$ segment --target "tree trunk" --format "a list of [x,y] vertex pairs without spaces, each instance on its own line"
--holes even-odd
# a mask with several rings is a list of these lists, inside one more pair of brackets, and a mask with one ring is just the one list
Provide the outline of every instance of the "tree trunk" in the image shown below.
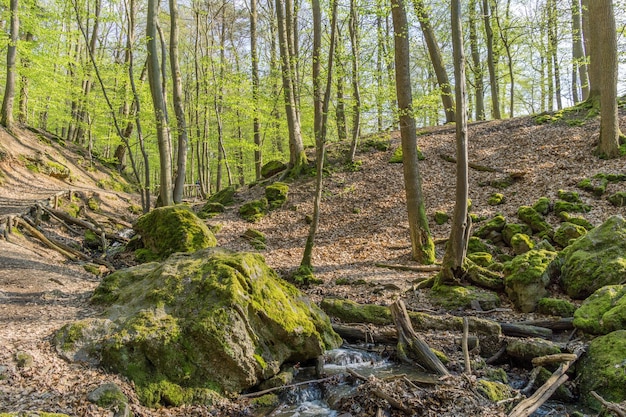
[[435,259],[434,244],[429,229],[422,191],[421,180],[418,164],[416,127],[412,104],[412,93],[410,73],[409,35],[406,13],[403,2],[399,0],[392,0],[392,15],[394,31],[396,86],[401,132],[401,137],[403,156],[403,167],[408,216],[412,249],[412,255],[413,259],[423,264],[433,264]]
[[590,71],[595,74],[594,79],[599,81],[600,97],[600,138],[597,152],[601,157],[614,158],[619,156],[619,138],[620,134],[617,101],[617,76],[618,72],[616,26],[613,9],[612,0],[594,0],[589,2],[589,17],[595,23],[590,34],[591,46],[591,52]]
[[361,118],[361,104],[360,81],[360,61],[359,57],[360,51],[360,35],[358,18],[356,0],[350,0],[350,6],[349,29],[352,54],[352,67],[353,113],[351,136],[351,145],[348,157],[348,162],[353,162],[355,157],[359,136],[360,138]]
[[[581,4],[580,0],[572,0],[572,37],[573,45],[572,49],[573,59],[573,73],[578,73],[578,77],[573,76],[574,83],[573,88],[577,92],[580,87],[581,99],[584,100],[589,96],[589,84],[586,59],[583,44],[583,40]],[[575,82],[577,77],[578,78],[579,84]]]
[[168,206],[173,204],[172,184],[172,160],[171,149],[165,116],[165,112],[164,93],[162,87],[161,70],[158,53],[157,42],[157,12],[158,0],[148,0],[147,21],[146,29],[148,60],[148,76],[154,110],[154,113],[159,154],[160,170],[160,204],[163,206]]
[[257,48],[257,0],[250,0],[250,42],[252,90],[253,110],[253,132],[255,148],[254,153],[255,178],[258,180],[261,179],[262,157],[262,146],[259,115],[259,70]]
[[469,9],[469,36],[472,61],[472,71],[474,79],[475,118],[475,120],[485,120],[484,96],[483,69],[479,50],[477,30],[476,27],[477,18],[476,14],[477,0],[470,0]]
[[599,70],[594,70],[591,56],[594,51],[592,43],[593,31],[597,29],[598,22],[594,22],[593,27],[591,23],[592,17],[590,13],[590,8],[592,1],[588,0],[582,0],[582,16],[583,38],[583,43],[586,56],[590,57],[588,66],[589,90],[586,100],[591,107],[599,106],[600,94],[600,86],[601,82],[599,78]]
[[7,50],[7,71],[4,96],[1,111],[1,118],[0,123],[11,131],[14,122],[13,113],[13,109],[15,92],[16,70],[16,66],[17,46],[19,30],[18,0],[10,0],[10,11],[11,15],[10,22],[10,38]]
[[482,0],[484,21],[487,49],[487,62],[490,82],[492,109],[492,117],[495,119],[501,119],[499,95],[499,88],[496,69],[497,65],[497,55],[494,51],[494,37],[491,22],[491,11],[490,0]]
[[[27,75],[30,67],[30,60],[24,56],[21,60],[22,66],[24,73],[21,78],[20,97],[19,104],[18,121],[21,123],[27,123],[28,119],[28,105],[29,91],[30,79]],[[31,32],[27,32],[25,39],[26,42],[32,42],[34,37]]]
[[450,237],[447,244],[442,264],[442,268],[439,278],[438,284],[459,280],[463,274],[463,268],[471,226],[468,214],[468,191],[469,187],[468,172],[468,143],[465,76],[465,56],[463,48],[463,35],[461,21],[461,11],[460,0],[452,0],[451,5],[452,39],[453,47],[455,82],[456,104],[456,187],[456,195],[453,222]]
[[441,98],[446,118],[446,123],[450,123],[455,121],[455,114],[454,109],[455,105],[452,96],[452,89],[439,46],[433,29],[431,25],[429,16],[423,0],[414,0],[414,6],[426,43],[429,54],[441,93]]
[[557,110],[561,110],[562,108],[561,88],[560,77],[560,67],[557,54],[558,50],[558,44],[557,15],[556,17],[557,9],[556,0],[548,0],[547,6],[548,20],[548,35],[549,57],[552,61],[552,65],[554,70],[554,75],[555,95],[557,106]]
[[170,12],[170,62],[172,75],[173,95],[173,104],[177,125],[178,146],[177,165],[173,195],[173,199],[175,203],[181,203],[183,198],[183,194],[186,176],[186,169],[188,145],[188,140],[187,127],[183,103],[184,98],[183,94],[181,73],[178,54],[178,6],[176,0],[169,0]]

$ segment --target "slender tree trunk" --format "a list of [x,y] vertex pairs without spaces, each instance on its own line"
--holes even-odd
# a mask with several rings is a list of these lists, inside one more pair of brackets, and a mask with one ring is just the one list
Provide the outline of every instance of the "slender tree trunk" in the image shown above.
[[477,28],[476,29],[477,15],[476,10],[477,4],[477,0],[470,0],[469,9],[469,34],[472,62],[472,70],[474,81],[475,116],[475,120],[485,120],[484,95],[483,69],[479,50]]
[[[376,15],[377,37],[376,62],[376,86],[377,96],[376,100],[377,118],[377,124],[378,132],[382,132],[383,130],[384,97],[386,96],[384,93],[383,72],[384,64],[386,59],[385,42],[385,35],[383,27],[383,19],[382,12],[379,10]],[[381,2],[377,0],[377,7],[381,8],[382,6]]]
[[7,72],[4,96],[1,110],[0,123],[10,131],[13,127],[14,120],[13,115],[13,109],[15,93],[16,71],[17,41],[18,43],[19,25],[18,0],[10,0],[10,11],[11,15],[10,22],[10,38],[7,50]]
[[[29,95],[30,79],[27,74],[29,70],[31,64],[29,58],[22,57],[21,62],[22,67],[24,72],[21,78],[20,96],[19,103],[18,121],[21,123],[27,123],[28,119],[28,103]],[[29,43],[33,41],[34,37],[31,32],[27,32],[25,37],[25,41]]]
[[597,0],[582,0],[582,21],[584,46],[586,56],[591,58],[588,67],[589,91],[585,100],[591,107],[595,107],[599,106],[601,82],[598,71],[594,71],[591,62],[593,60],[592,56],[594,52],[591,39],[594,33],[593,32],[597,27],[597,22],[590,23],[593,17],[590,13],[591,4]]
[[414,6],[426,43],[429,54],[441,93],[441,98],[446,118],[446,123],[450,123],[455,121],[454,104],[452,89],[435,33],[431,25],[429,16],[423,0],[414,0]]
[[158,53],[157,42],[157,8],[158,0],[148,0],[148,12],[146,30],[148,58],[148,76],[153,104],[159,153],[160,171],[160,202],[162,206],[168,206],[173,204],[172,183],[172,160],[171,149],[165,116],[165,110],[164,95],[162,87],[161,70]]
[[411,86],[408,26],[405,8],[402,0],[392,0],[392,14],[394,33],[395,49],[396,87],[401,131],[403,158],[403,167],[409,226],[412,248],[412,256],[414,260],[424,264],[432,264],[435,259],[434,244],[429,230],[421,184],[421,177],[418,165],[416,127],[412,105],[412,90]]
[[[271,15],[269,24],[270,34],[270,55],[271,95],[275,103],[271,112],[271,127],[272,143],[278,154],[282,156],[284,152],[283,138],[280,134],[280,121],[282,120],[279,102],[281,101],[280,94],[280,87],[281,71],[280,69],[281,63],[278,57],[277,34],[277,19],[274,18],[274,4],[273,0],[267,0],[267,4]],[[284,103],[284,94],[282,100]]]
[[351,135],[351,145],[348,157],[348,162],[353,162],[355,158],[361,126],[361,104],[360,81],[360,61],[359,57],[360,51],[360,35],[356,0],[350,0],[350,7],[349,28],[352,53],[352,78],[353,104],[352,108],[353,112]]
[[346,98],[344,93],[345,89],[345,68],[343,60],[343,56],[344,56],[341,45],[342,43],[340,30],[337,27],[337,44],[335,50],[335,60],[337,68],[336,75],[337,79],[336,84],[336,93],[337,99],[335,113],[338,141],[343,142],[347,140],[347,125],[345,107],[345,102]]
[[554,71],[555,96],[558,110],[562,109],[561,87],[560,78],[560,67],[558,59],[558,44],[557,15],[556,17],[557,9],[556,0],[548,0],[547,8],[548,18],[548,35],[549,55],[549,59],[551,59]]
[[182,202],[186,175],[186,171],[188,144],[188,139],[187,128],[183,103],[184,99],[182,85],[182,78],[178,54],[178,6],[176,0],[169,0],[170,12],[170,62],[172,75],[173,95],[173,104],[177,125],[178,146],[177,163],[177,167],[173,195],[173,199],[176,204]]
[[253,132],[255,148],[254,154],[255,176],[257,180],[261,179],[262,157],[262,145],[260,128],[259,109],[259,66],[257,50],[257,0],[250,0],[250,16],[251,68],[252,88],[253,110]]
[[492,17],[491,12],[490,0],[482,0],[484,21],[487,49],[487,62],[489,74],[491,92],[492,112],[492,117],[495,119],[501,119],[499,95],[499,88],[496,69],[497,65],[497,56],[494,51],[494,37],[491,22]]
[[616,26],[612,0],[592,0],[589,5],[589,16],[595,23],[590,35],[591,51],[590,72],[594,74],[594,80],[598,80],[600,87],[600,138],[597,152],[601,157],[610,158],[620,157],[619,138],[620,134],[617,101],[617,76],[618,72]]
[[463,47],[463,34],[461,24],[461,9],[460,0],[451,0],[451,9],[452,35],[455,74],[456,110],[456,197],[452,228],[442,263],[442,268],[438,283],[460,281],[463,274],[463,265],[467,249],[470,227],[468,212],[468,141],[465,78],[465,57]]
[[[587,65],[583,43],[583,38],[581,4],[580,0],[572,0],[572,37],[573,45],[572,49],[573,59],[573,74],[577,73],[579,77],[573,76],[573,81],[574,83],[573,88],[578,94],[579,88],[581,95],[580,100],[585,100],[589,94],[589,83],[587,71]],[[578,77],[579,84],[575,82]]]

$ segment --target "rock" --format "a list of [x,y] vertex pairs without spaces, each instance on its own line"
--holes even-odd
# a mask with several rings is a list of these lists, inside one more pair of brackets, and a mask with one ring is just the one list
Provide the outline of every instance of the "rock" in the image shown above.
[[557,195],[558,199],[568,202],[573,203],[580,203],[581,201],[579,194],[579,193],[574,191],[558,190]]
[[447,310],[464,309],[468,309],[472,308],[472,302],[478,302],[480,306],[483,310],[490,310],[500,306],[500,300],[497,294],[494,292],[471,286],[456,286],[440,285],[431,289],[427,294],[428,298],[436,305],[443,307]]
[[467,257],[472,261],[478,265],[485,268],[489,267],[489,266],[493,261],[493,257],[491,253],[485,252],[474,252],[468,254]]
[[545,197],[540,197],[535,203],[532,207],[535,211],[542,215],[546,215],[550,212],[551,208],[551,202],[549,198]]
[[596,334],[606,334],[618,330],[626,330],[626,285],[612,285],[603,287],[595,292],[585,300],[581,306],[574,315],[574,326],[582,330],[587,333]]
[[520,255],[529,251],[534,248],[534,244],[529,236],[525,234],[521,233],[517,233],[511,237],[510,244],[513,250],[516,255]]
[[179,205],[158,208],[138,218],[133,228],[140,235],[144,248],[136,251],[136,256],[143,261],[163,259],[176,252],[193,252],[198,250],[217,246],[217,241],[214,235],[208,228],[205,223],[188,208],[184,206]]
[[[212,203],[218,203],[224,206],[231,205],[234,201],[234,195],[236,190],[234,186],[231,186],[224,188],[217,192],[211,195],[207,200],[207,204]],[[204,209],[200,210],[203,211]]]
[[34,365],[34,360],[33,356],[29,353],[24,351],[19,351],[15,353],[15,359],[17,367],[22,369],[29,368]]
[[192,253],[172,255],[165,262],[145,264],[119,271],[106,277],[94,293],[93,302],[106,304],[104,318],[83,320],[63,327],[55,336],[55,346],[66,358],[86,360],[122,374],[134,381],[141,401],[148,406],[173,405],[194,402],[210,403],[219,394],[238,393],[276,375],[284,362],[303,362],[318,357],[325,349],[337,347],[342,341],[333,330],[326,315],[268,267],[260,255],[248,253],[232,253],[217,249],[206,249]]
[[250,222],[255,222],[259,220],[265,216],[269,209],[269,203],[266,197],[260,199],[247,202],[240,207],[239,212],[240,216],[244,219]]
[[266,237],[263,233],[259,231],[254,229],[248,228],[242,236],[244,238],[250,242],[251,246],[258,250],[262,250],[266,249]]
[[319,306],[328,314],[341,319],[342,321],[350,323],[368,323],[380,325],[384,325],[393,323],[391,313],[388,307],[371,304],[359,304],[353,301],[347,299],[331,298],[324,298]]
[[525,364],[530,364],[533,358],[554,354],[562,353],[558,345],[550,341],[536,338],[525,338],[521,339],[516,339],[510,340],[505,351],[510,357],[522,360]]
[[114,411],[114,417],[127,417],[131,416],[131,411],[128,402],[128,398],[116,384],[112,383],[106,383],[101,385],[87,395],[87,400],[102,408],[109,409]]
[[566,201],[559,200],[554,203],[554,210],[557,215],[562,212],[575,213],[585,213],[591,211],[591,206],[587,205],[583,203],[574,203]]
[[499,205],[504,203],[504,195],[501,193],[493,193],[489,198],[487,202],[488,205],[494,206]]
[[623,192],[617,192],[608,197],[608,201],[612,204],[617,207],[622,207],[626,206],[626,192],[622,191]]
[[534,311],[539,300],[547,295],[546,287],[550,280],[546,270],[551,261],[556,257],[556,253],[543,250],[532,250],[514,258],[512,261],[505,263],[504,274],[504,281],[505,289],[507,294],[518,310],[525,313]]
[[508,385],[504,383],[496,381],[491,381],[483,379],[477,380],[477,386],[476,388],[479,393],[486,398],[495,403],[512,397],[513,393],[512,388]]
[[269,209],[272,210],[279,208],[286,203],[288,197],[289,185],[285,183],[281,182],[276,182],[276,183],[269,185],[265,188],[265,195],[267,199],[269,205]]
[[281,161],[277,160],[271,160],[264,164],[261,169],[261,174],[262,178],[266,179],[271,177],[278,173],[283,171],[287,169],[287,165]]
[[600,403],[589,394],[592,390],[596,392],[606,400],[612,402],[619,403],[626,400],[626,359],[626,330],[619,330],[596,338],[591,341],[587,351],[576,366],[579,382],[580,398],[589,406],[598,412],[602,407]]
[[438,225],[442,225],[448,222],[449,220],[449,216],[446,212],[440,211],[436,211],[434,217],[435,223]]
[[503,215],[498,214],[477,230],[473,235],[480,238],[487,238],[493,232],[501,233],[506,224],[506,221]]
[[527,206],[521,206],[518,210],[518,217],[525,223],[530,226],[533,232],[538,233],[542,237],[546,236],[551,237],[553,234],[553,230],[551,226],[547,223],[541,214],[531,207]]
[[576,299],[585,298],[595,291],[604,286],[622,284],[626,283],[626,221],[620,216],[612,216],[601,225],[591,230],[584,236],[580,237],[559,253],[554,266],[560,279],[561,285],[569,296]]
[[203,219],[214,217],[216,215],[225,211],[225,207],[223,204],[216,202],[207,202],[200,210],[197,216]]
[[585,235],[587,231],[584,227],[568,222],[563,222],[556,230],[553,238],[554,242],[563,247],[567,247],[571,241]]
[[512,237],[517,234],[520,233],[528,235],[532,235],[532,229],[527,224],[511,223],[507,223],[504,227],[502,231],[502,236],[505,243],[510,246]]
[[559,212],[558,217],[563,221],[575,224],[583,227],[588,231],[594,228],[594,225],[587,220],[583,217],[577,216],[573,216],[570,214],[566,212]]
[[550,298],[543,298],[538,301],[537,310],[539,313],[554,316],[558,316],[566,318],[569,317],[573,317],[574,313],[576,310],[576,306],[570,302],[566,300],[562,299]]
[[479,253],[477,252],[486,253],[493,253],[494,249],[492,246],[486,243],[481,239],[474,236],[470,236],[468,243],[468,248],[467,253],[471,254],[472,253]]

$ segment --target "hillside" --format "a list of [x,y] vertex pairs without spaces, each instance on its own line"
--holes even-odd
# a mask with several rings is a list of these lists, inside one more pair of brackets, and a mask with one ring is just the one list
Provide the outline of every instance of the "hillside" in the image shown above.
[[[211,411],[198,407],[153,410],[140,406],[129,382],[118,376],[85,366],[68,364],[59,358],[48,343],[52,332],[69,321],[96,315],[99,310],[87,301],[100,278],[85,272],[77,263],[68,263],[59,255],[20,235],[13,235],[10,243],[0,238],[0,337],[4,348],[0,353],[0,412],[38,410],[85,416],[109,416],[108,412],[87,402],[86,395],[104,381],[116,382],[129,397],[135,416],[170,416],[209,415]],[[388,305],[399,297],[406,297],[409,308],[433,309],[410,291],[416,279],[431,275],[378,267],[377,263],[416,266],[411,260],[401,164],[388,163],[399,144],[399,134],[394,132],[385,137],[365,139],[357,156],[361,164],[356,171],[347,170],[331,162],[340,160],[342,149],[340,144],[329,145],[330,172],[325,179],[320,225],[315,245],[313,261],[316,275],[324,283],[304,289],[315,302],[330,296],[346,297],[358,302]],[[583,200],[593,208],[583,216],[595,225],[614,214],[626,215],[626,207],[619,208],[576,188],[579,181],[599,173],[626,173],[626,160],[601,160],[592,155],[598,129],[598,120],[591,120],[573,127],[564,121],[539,125],[531,118],[510,119],[471,124],[469,157],[472,163],[495,171],[470,170],[471,212],[481,217],[493,217],[497,212],[514,221],[519,205],[530,205],[543,195],[554,201],[559,190],[579,191]],[[30,131],[20,129],[17,138],[0,131],[0,149],[5,155],[0,163],[0,215],[22,212],[36,201],[69,189],[98,194],[105,214],[132,222],[129,206],[137,203],[137,197],[120,191],[105,191],[97,183],[110,179],[111,171],[95,162],[93,166],[71,146],[61,146]],[[207,223],[222,227],[216,235],[220,246],[235,250],[254,250],[241,235],[251,226],[267,236],[267,248],[261,251],[270,266],[286,276],[298,266],[309,227],[305,218],[312,213],[313,177],[290,183],[289,202],[254,224],[243,221],[238,214],[240,204],[263,195],[262,186],[243,187],[236,195],[237,203]],[[450,224],[436,225],[433,218],[436,211],[453,212],[455,166],[440,156],[454,156],[454,128],[442,126],[422,130],[418,139],[420,148],[426,158],[420,165],[428,215],[433,235],[438,241],[448,237]],[[69,168],[71,175],[61,180],[26,167],[31,159],[55,161]],[[487,200],[495,191],[504,194],[504,205],[490,206]],[[493,313],[500,319],[517,320],[522,314],[509,311]],[[227,404],[217,415],[239,415],[237,405]],[[497,188],[494,181],[505,179],[511,174],[517,179],[509,187]],[[17,366],[18,355],[25,352],[33,361],[26,367]],[[626,183],[609,184],[608,194],[626,188]],[[382,142],[387,149],[378,151],[373,142]],[[445,248],[439,243],[436,254],[441,257]],[[621,128],[626,132],[626,116],[622,115]],[[529,314],[524,319],[535,319],[537,314]],[[201,201],[190,201],[192,205],[201,206]],[[504,310],[511,305],[503,299]],[[556,225],[556,216],[547,219]]]

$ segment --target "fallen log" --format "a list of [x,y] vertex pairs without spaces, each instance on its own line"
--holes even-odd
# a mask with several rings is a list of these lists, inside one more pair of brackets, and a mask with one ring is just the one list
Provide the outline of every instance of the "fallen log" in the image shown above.
[[448,375],[449,371],[447,369],[435,354],[431,350],[427,344],[417,335],[413,328],[407,311],[403,301],[399,300],[390,306],[391,313],[398,332],[398,357],[402,360],[408,363],[414,363],[408,358],[410,353],[417,359],[418,363],[427,369],[440,375]]
[[420,272],[437,272],[441,270],[441,265],[425,265],[419,266],[397,265],[380,263],[376,263],[375,266],[389,269],[405,271]]
[[[70,223],[75,224],[91,231],[99,236],[102,234],[103,230],[99,229],[93,224],[89,222],[73,217],[66,213],[62,211],[44,207],[42,208],[53,216],[60,218],[66,222]],[[117,241],[125,244],[128,243],[129,239],[124,237],[117,234],[109,233],[105,232],[105,237],[108,239]]]
[[81,259],[75,254],[62,248],[61,246],[47,238],[46,236],[22,218],[17,216],[15,222],[16,220],[17,225],[23,227],[27,232],[47,246],[52,249],[58,252],[67,258],[73,261],[78,261],[76,260]]
[[574,328],[573,321],[573,317],[568,317],[555,320],[536,320],[530,321],[520,322],[520,324],[541,327],[550,329],[554,331],[558,331],[573,330]]
[[397,333],[396,329],[389,326],[381,327],[373,326],[369,326],[362,324],[342,324],[334,323],[332,326],[334,331],[338,334],[345,340],[349,342],[359,342],[385,344],[393,344],[397,343]]
[[533,326],[525,324],[519,323],[506,323],[500,322],[499,324],[502,330],[502,333],[507,336],[518,337],[536,337],[546,339],[552,339],[552,330],[543,327]]

